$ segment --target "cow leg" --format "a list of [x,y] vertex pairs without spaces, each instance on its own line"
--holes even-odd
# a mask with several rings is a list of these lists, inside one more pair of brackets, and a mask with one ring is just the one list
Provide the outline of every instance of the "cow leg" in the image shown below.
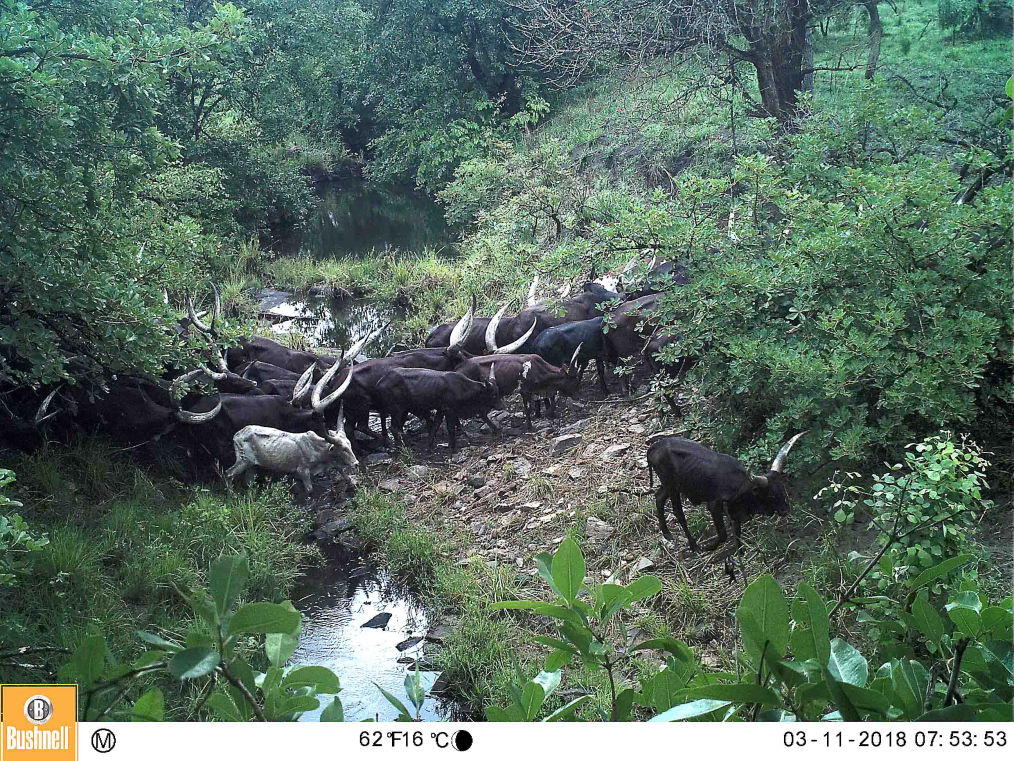
[[448,431],[450,452],[455,452],[457,447],[457,433],[460,427],[460,421],[456,416],[449,414],[446,417],[446,426]]
[[605,366],[604,361],[600,358],[595,358],[596,366],[596,371],[601,390],[604,396],[608,396],[609,390],[605,378]]
[[695,552],[699,551],[699,546],[696,539],[691,535],[682,505],[682,496],[679,492],[672,495],[672,508],[673,514],[687,538],[689,548]]
[[398,412],[391,415],[391,428],[393,436],[397,446],[404,447],[404,435],[403,435],[406,413],[402,412]]
[[556,399],[555,394],[552,393],[546,398],[547,412],[550,419],[555,419],[556,415]]
[[672,535],[667,526],[665,516],[665,505],[669,497],[668,491],[664,484],[660,484],[655,493],[656,503],[656,509],[659,527],[664,538],[670,541],[674,541]]
[[710,552],[714,550],[728,539],[728,535],[724,519],[725,505],[721,503],[709,503],[708,508],[715,526],[717,535],[715,540],[711,542],[705,547],[705,551]]
[[531,411],[532,400],[530,395],[522,392],[521,396],[523,409],[525,417],[527,430],[532,432]]

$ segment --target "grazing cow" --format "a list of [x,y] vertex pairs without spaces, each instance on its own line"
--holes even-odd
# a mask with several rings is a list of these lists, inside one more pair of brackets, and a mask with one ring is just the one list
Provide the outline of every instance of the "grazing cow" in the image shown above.
[[579,381],[583,376],[584,370],[590,361],[595,360],[600,387],[604,395],[608,395],[608,388],[606,384],[604,363],[605,351],[603,328],[604,317],[596,317],[591,319],[568,323],[550,328],[539,334],[532,343],[532,352],[539,355],[552,365],[562,365],[568,363],[577,366]]
[[233,443],[236,462],[225,474],[231,479],[247,472],[250,468],[257,467],[277,473],[294,473],[299,477],[308,494],[312,491],[312,476],[334,466],[341,468],[343,476],[347,477],[347,471],[358,470],[358,462],[346,437],[340,429],[328,432],[327,439],[312,431],[294,433],[260,425],[248,425],[239,430],[233,437]]
[[[519,387],[528,430],[532,429],[531,419],[534,399],[539,398],[552,399],[558,392],[573,397],[576,393],[579,382],[577,370],[572,362],[558,367],[552,365],[537,354],[505,354],[469,358],[458,365],[455,370],[476,381],[480,381],[487,377],[494,363],[496,367],[496,380],[501,398],[506,399]],[[493,431],[498,430],[487,420]],[[555,406],[550,406],[551,413],[555,411]]]
[[783,473],[784,461],[795,443],[806,431],[795,435],[782,447],[765,475],[756,475],[734,458],[682,437],[668,435],[657,438],[649,445],[647,455],[650,483],[653,474],[658,473],[660,484],[655,493],[657,516],[661,532],[666,539],[674,541],[665,521],[665,503],[671,501],[673,514],[685,533],[691,550],[699,551],[698,543],[689,531],[682,505],[683,496],[692,504],[705,504],[715,525],[717,537],[705,550],[710,552],[728,539],[724,519],[725,512],[730,516],[736,549],[740,547],[740,525],[755,515],[788,515],[789,509]]
[[403,444],[403,430],[407,415],[411,413],[427,421],[429,432],[429,447],[433,446],[436,430],[445,418],[451,451],[456,451],[456,431],[461,417],[480,417],[493,427],[487,416],[491,409],[503,407],[496,379],[495,366],[491,365],[489,378],[483,382],[475,381],[458,372],[447,372],[410,368],[397,368],[390,371],[378,384],[377,391],[383,405],[381,415],[390,414],[392,431],[398,444]]

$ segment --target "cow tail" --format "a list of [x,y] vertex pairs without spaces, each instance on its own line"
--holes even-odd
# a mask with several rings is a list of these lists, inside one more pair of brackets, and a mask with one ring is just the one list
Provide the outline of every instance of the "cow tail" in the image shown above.
[[653,478],[654,472],[652,467],[650,463],[646,461],[646,465],[649,475],[649,485],[652,490],[654,487]]

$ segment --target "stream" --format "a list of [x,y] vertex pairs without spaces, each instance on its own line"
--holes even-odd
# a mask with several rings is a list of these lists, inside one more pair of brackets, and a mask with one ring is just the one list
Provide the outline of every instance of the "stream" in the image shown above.
[[[434,646],[424,639],[430,624],[426,612],[409,590],[396,583],[385,570],[338,544],[321,545],[328,562],[322,567],[306,570],[291,598],[304,617],[300,643],[290,662],[294,665],[320,665],[332,669],[340,679],[345,721],[395,720],[399,711],[384,698],[378,685],[411,707],[404,686],[405,676],[419,658],[422,683],[428,692],[440,674],[425,669],[426,649]],[[274,251],[293,256],[328,257],[366,257],[394,251],[408,257],[424,249],[446,247],[452,239],[440,209],[433,200],[408,189],[393,187],[373,187],[357,182],[322,188],[317,209],[310,226],[273,246]],[[286,292],[266,290],[257,294],[262,315],[271,320],[273,332],[300,331],[315,346],[342,347],[368,331],[403,316],[393,305],[365,299],[336,300],[319,296],[296,299]],[[428,695],[419,718],[431,721],[463,716],[465,710],[454,702]],[[392,346],[393,337],[385,331],[370,344],[370,355],[384,356]],[[321,709],[303,714],[302,721],[315,721],[331,699],[321,696]]]

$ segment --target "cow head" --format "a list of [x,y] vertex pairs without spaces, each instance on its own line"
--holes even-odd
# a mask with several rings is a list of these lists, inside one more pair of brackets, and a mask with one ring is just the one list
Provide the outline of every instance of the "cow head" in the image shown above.
[[504,403],[497,384],[495,372],[495,363],[491,363],[489,376],[486,382],[487,390],[492,408],[497,409],[504,409]]
[[359,463],[354,453],[351,444],[344,431],[344,408],[339,414],[334,430],[326,431],[329,451],[343,471],[358,471]]
[[579,376],[580,370],[579,357],[583,346],[583,342],[578,345],[569,362],[560,367],[566,379],[559,391],[572,398],[576,395],[580,381]]
[[793,446],[807,431],[803,431],[793,436],[786,444],[781,447],[768,471],[764,476],[750,474],[749,495],[744,495],[749,503],[748,508],[749,514],[775,515],[784,516],[789,515],[789,504],[783,470],[786,458]]

